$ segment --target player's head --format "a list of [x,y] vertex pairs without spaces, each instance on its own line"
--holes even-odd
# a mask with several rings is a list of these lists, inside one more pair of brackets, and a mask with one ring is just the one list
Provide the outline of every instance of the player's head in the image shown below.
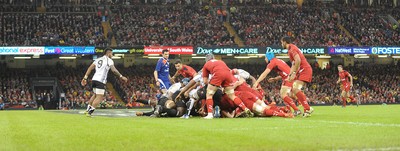
[[214,55],[210,53],[211,54],[207,54],[205,60],[207,62],[210,60],[215,59]]
[[182,64],[180,59],[179,59],[177,60],[176,60],[174,64],[176,69],[177,70],[181,70],[182,68]]
[[170,58],[169,57],[169,50],[165,49],[163,50],[162,51],[162,57],[166,59]]
[[267,52],[265,55],[265,60],[267,63],[272,60],[275,56],[273,53]]
[[292,38],[288,36],[284,36],[286,37],[281,38],[281,44],[284,49],[287,49],[287,45],[292,43]]
[[337,67],[339,72],[342,72],[343,70],[343,66],[342,65],[338,65],[338,67]]
[[112,58],[113,54],[112,50],[113,51],[111,48],[106,48],[104,54],[106,56],[110,58]]

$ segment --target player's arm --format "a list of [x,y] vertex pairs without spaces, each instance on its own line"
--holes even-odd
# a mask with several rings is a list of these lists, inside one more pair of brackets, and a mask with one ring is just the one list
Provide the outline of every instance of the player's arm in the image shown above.
[[353,87],[353,78],[351,74],[349,73],[347,73],[347,74],[350,79],[350,86]]
[[180,96],[190,89],[191,86],[195,86],[196,84],[197,83],[193,80],[191,80],[180,92],[177,96],[174,101],[176,102],[177,101],[180,99]]
[[340,82],[340,76],[337,81],[337,84],[341,83]]
[[191,91],[200,85],[201,84],[197,83],[196,84],[190,87],[184,94],[185,98],[186,97],[188,96],[190,91]]
[[292,64],[292,66],[290,70],[289,78],[289,82],[290,81],[294,80],[296,73],[297,73],[300,66],[301,60],[299,55],[297,54],[295,54],[294,59],[294,64]]
[[174,78],[173,80],[169,74],[169,79],[172,85],[173,84],[175,83]]
[[170,80],[175,82],[176,77],[179,75],[179,71],[177,70],[174,75],[173,75],[171,79],[173,80]]
[[157,86],[160,86],[160,84],[158,80],[158,72],[162,71],[161,70],[162,62],[159,60],[157,63],[155,70],[153,74],[154,74],[154,76],[156,83]]
[[202,70],[202,75],[204,84],[207,85],[208,84],[208,80],[209,72],[205,67],[207,65],[205,65]]
[[231,112],[233,113],[228,112],[224,110],[221,110],[222,116],[228,118],[233,118],[234,116],[234,111]]
[[115,75],[121,79],[125,82],[127,82],[128,79],[121,74],[120,73],[115,67],[114,65],[109,66],[111,67],[111,70],[114,74]]
[[239,80],[236,82],[235,83],[233,86],[234,89],[236,89],[236,87],[237,87],[244,83],[245,81],[243,78],[239,77]]
[[81,85],[84,86],[87,84],[87,80],[89,74],[90,76],[90,72],[91,73],[94,68],[95,70],[96,65],[95,64],[91,64],[87,70],[84,76],[84,77],[81,82]]
[[276,77],[268,79],[268,83],[269,81],[271,83],[282,79],[282,77],[280,76],[276,76]]
[[260,82],[264,80],[271,71],[271,69],[267,68],[265,70],[256,81],[253,85],[253,89],[254,88],[258,87],[256,86],[259,85]]

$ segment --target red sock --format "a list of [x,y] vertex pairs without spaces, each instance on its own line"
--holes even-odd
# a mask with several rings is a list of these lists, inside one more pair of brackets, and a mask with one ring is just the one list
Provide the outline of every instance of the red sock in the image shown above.
[[270,109],[265,109],[264,112],[264,114],[268,117],[274,116],[285,117],[285,114],[276,110]]
[[208,114],[209,113],[213,113],[213,99],[207,99],[206,101],[207,109]]
[[236,97],[233,101],[235,105],[236,105],[244,111],[247,109],[247,108],[239,97]]
[[345,97],[342,97],[343,105],[345,107],[346,107],[346,103],[347,101]]
[[356,102],[353,96],[348,97],[352,100],[350,101],[354,103]]
[[286,103],[296,111],[299,110],[293,100],[288,96],[287,95],[284,99],[285,104]]
[[301,91],[300,90],[297,94],[296,92],[296,95],[298,99],[298,100],[302,105],[304,109],[304,112],[308,110],[310,110],[310,106],[309,106],[307,101],[306,98],[305,94]]

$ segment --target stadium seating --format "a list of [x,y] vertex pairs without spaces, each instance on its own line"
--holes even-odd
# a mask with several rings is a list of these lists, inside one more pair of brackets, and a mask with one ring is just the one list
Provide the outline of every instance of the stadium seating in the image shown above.
[[207,46],[230,45],[236,45],[233,41],[233,37],[231,37],[223,26],[221,21],[216,18],[216,16],[211,15],[208,10],[201,7],[191,6],[171,6],[166,6],[114,6],[112,9],[112,15],[111,25],[119,46],[151,45],[200,45]]
[[304,6],[301,10],[298,10],[296,5],[288,5],[285,4],[281,5],[273,5],[266,7],[238,7],[236,11],[232,15],[231,21],[238,33],[245,42],[246,45],[261,46],[280,46],[280,38],[284,36],[292,36],[296,37],[296,43],[300,46],[315,46],[348,45],[355,45],[352,39],[337,27],[336,17],[327,7],[314,7]]
[[[16,9],[17,12],[0,12],[0,46],[32,46],[55,45],[84,45],[107,46],[109,42],[103,35],[103,28],[101,25],[101,18],[97,16],[92,7],[77,7],[63,6],[59,7],[53,6],[55,7],[48,10],[55,11],[52,13],[24,13]],[[59,13],[54,13],[54,12],[63,11]],[[74,10],[81,12],[83,13],[78,13]],[[92,13],[84,12],[86,11],[90,11]],[[67,12],[76,12],[72,14]]]
[[[339,9],[341,13],[342,20],[341,21],[344,25],[361,43],[361,45],[373,46],[392,45],[398,45],[400,42],[400,30],[393,30],[393,27],[382,19],[381,16],[385,16],[390,13],[384,8],[353,8],[343,7]],[[397,9],[392,12],[399,12]]]

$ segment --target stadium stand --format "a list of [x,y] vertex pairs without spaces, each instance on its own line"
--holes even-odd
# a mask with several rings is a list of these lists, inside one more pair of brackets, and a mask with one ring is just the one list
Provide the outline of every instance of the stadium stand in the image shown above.
[[48,13],[44,14],[40,13],[4,13],[1,19],[2,33],[0,45],[7,46],[32,46],[55,45],[86,45],[107,46],[107,41],[103,34],[102,27],[100,21],[100,17],[97,17],[95,13],[88,14],[86,13],[79,14],[59,13]]
[[384,20],[381,16],[384,16],[391,13],[384,8],[361,8],[343,7],[338,9],[341,13],[342,21],[341,21],[348,30],[360,41],[362,45],[372,46],[393,45],[398,45],[400,42],[400,30],[393,30],[393,27]]
[[231,37],[218,18],[210,13],[210,11],[201,7],[193,6],[171,6],[114,6],[112,9],[112,14],[111,26],[120,46],[152,45],[198,45],[209,46],[232,45],[236,45],[233,41],[233,37]]
[[238,33],[245,42],[246,45],[261,46],[280,46],[280,37],[287,36],[291,36],[296,37],[296,42],[301,46],[321,46],[344,45],[350,46],[355,44],[352,39],[337,27],[337,16],[326,7],[316,7],[304,6],[301,10],[297,10],[297,5],[277,4],[266,7],[238,7],[236,11],[232,15],[231,21]]

